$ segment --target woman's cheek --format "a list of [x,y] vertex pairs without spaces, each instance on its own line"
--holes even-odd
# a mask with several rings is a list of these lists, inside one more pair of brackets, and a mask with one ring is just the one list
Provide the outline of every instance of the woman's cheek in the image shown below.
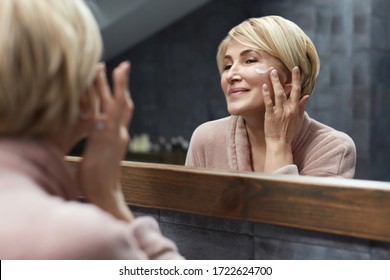
[[226,95],[227,91],[227,86],[228,84],[226,78],[225,79],[224,74],[222,74],[221,79],[221,83],[220,81],[221,87],[222,89],[225,95]]

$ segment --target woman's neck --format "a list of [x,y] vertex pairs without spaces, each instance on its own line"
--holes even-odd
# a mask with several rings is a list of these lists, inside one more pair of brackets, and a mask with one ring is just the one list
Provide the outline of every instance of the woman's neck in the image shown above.
[[248,137],[248,140],[250,144],[251,156],[251,160],[252,170],[258,172],[263,172],[264,170],[265,154],[266,148],[264,130],[264,115],[258,114],[251,116],[247,116],[243,117],[245,121],[246,129]]
[[243,116],[243,117],[245,121],[246,129],[249,141],[252,147],[253,146],[259,147],[263,146],[265,147],[264,123],[264,115],[260,114],[255,114],[257,115],[249,115]]

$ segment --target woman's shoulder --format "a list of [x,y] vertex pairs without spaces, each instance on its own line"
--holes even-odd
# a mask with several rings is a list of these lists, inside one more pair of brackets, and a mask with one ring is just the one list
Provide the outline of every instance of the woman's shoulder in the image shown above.
[[317,141],[332,142],[338,145],[345,147],[355,148],[355,146],[354,142],[350,136],[346,133],[342,131],[336,129],[320,122],[314,119],[310,119],[310,124],[308,128],[308,131],[310,131],[309,135],[313,138],[317,138]]
[[194,131],[192,137],[193,140],[197,139],[198,140],[209,140],[218,137],[218,138],[223,136],[227,133],[231,116],[219,119],[205,122],[198,126]]
[[335,129],[316,120],[310,118],[306,115],[303,128],[301,131],[301,135],[294,148],[295,154],[295,160],[302,175],[323,176],[334,176],[348,178],[352,178],[354,175],[356,163],[356,148],[354,142],[350,136],[344,132]]
[[209,130],[213,131],[216,129],[227,129],[227,126],[228,128],[231,117],[232,116],[228,116],[228,117],[221,118],[216,120],[208,121],[199,125],[196,129],[195,131],[205,131]]
[[352,138],[346,133],[331,127],[318,121],[313,119],[309,119],[309,123],[303,137],[304,138],[299,145],[301,148],[305,147],[305,154],[310,155],[314,155],[318,160],[321,158],[325,158],[329,161],[345,162],[351,165],[355,164],[357,153],[355,144]]

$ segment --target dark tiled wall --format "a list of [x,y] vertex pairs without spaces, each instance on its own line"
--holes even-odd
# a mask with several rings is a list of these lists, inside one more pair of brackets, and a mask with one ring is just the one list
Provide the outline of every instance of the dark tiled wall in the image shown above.
[[337,235],[265,224],[243,222],[182,213],[173,211],[131,207],[136,217],[147,215],[153,216],[159,223],[163,234],[174,241],[182,255],[188,259],[204,259],[236,260],[263,259],[268,260],[272,259],[281,260],[311,260],[316,259],[325,260],[332,259],[336,260],[383,259],[390,259],[390,243],[366,240]]
[[389,17],[390,5],[390,1],[384,0],[377,0],[373,2],[371,33],[372,31],[371,47],[370,51],[371,59],[371,77],[372,77],[370,89],[368,95],[371,96],[371,100],[370,145],[370,159],[371,177],[389,181],[390,179],[390,87],[390,22]]
[[217,46],[230,29],[247,18],[273,14],[281,15],[297,23],[309,36],[317,47],[322,65],[316,88],[309,102],[307,110],[312,117],[341,131],[348,133],[355,141],[358,152],[358,158],[356,178],[383,180],[390,180],[390,138],[388,134],[390,130],[389,90],[390,64],[390,22],[387,15],[390,10],[390,1],[384,0],[230,0],[215,0],[124,53],[108,63],[109,68],[125,59],[130,59],[134,65],[131,80],[131,89],[136,105],[136,110],[131,133],[149,133],[154,141],[160,135],[168,139],[180,135],[189,140],[195,127],[206,121],[227,116],[226,106],[220,87],[219,77],[215,60]]

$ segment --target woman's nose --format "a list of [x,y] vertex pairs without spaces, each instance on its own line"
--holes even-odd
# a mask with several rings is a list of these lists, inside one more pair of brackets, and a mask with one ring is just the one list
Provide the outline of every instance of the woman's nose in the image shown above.
[[241,77],[239,69],[236,67],[231,67],[229,70],[228,74],[227,75],[227,82],[229,83],[233,83],[233,82],[241,80]]

